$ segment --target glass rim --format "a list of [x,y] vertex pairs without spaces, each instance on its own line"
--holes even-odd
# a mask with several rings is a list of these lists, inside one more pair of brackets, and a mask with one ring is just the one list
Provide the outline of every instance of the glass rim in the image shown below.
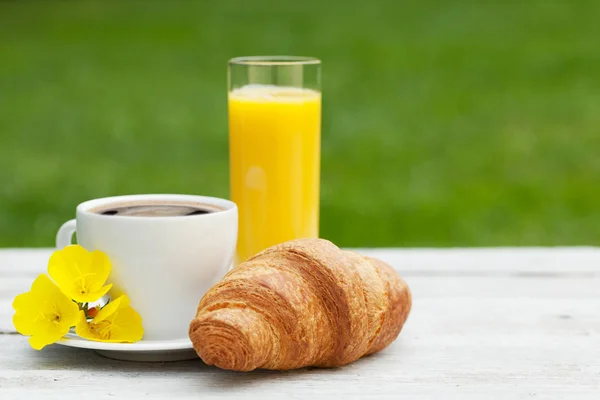
[[315,57],[299,56],[284,56],[252,56],[236,57],[229,60],[229,65],[242,65],[265,66],[282,66],[305,65],[321,65],[321,60]]

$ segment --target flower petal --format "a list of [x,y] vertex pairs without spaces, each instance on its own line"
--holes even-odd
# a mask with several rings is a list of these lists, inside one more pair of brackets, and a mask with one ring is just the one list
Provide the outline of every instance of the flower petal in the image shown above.
[[36,327],[35,329],[36,324],[36,320],[34,315],[28,315],[14,314],[12,321],[14,326],[17,332],[21,334],[26,336],[30,336],[34,334]]
[[50,280],[46,274],[40,274],[33,282],[29,293],[31,294],[33,300],[37,302],[49,299],[50,298],[58,298],[65,297],[55,283]]
[[112,301],[99,311],[96,317],[90,322],[86,321],[85,316],[80,316],[79,320],[76,326],[76,333],[85,339],[104,342],[135,342],[141,340],[144,333],[141,316],[131,307],[129,306],[130,302],[128,297],[124,295]]
[[50,335],[35,335],[37,336],[32,336],[29,338],[29,342],[32,348],[36,350],[41,350],[46,346],[50,344],[54,343],[59,340],[62,336]]
[[110,290],[110,286],[103,286],[111,271],[111,264],[106,255],[102,252],[97,250],[90,253],[82,247],[78,245],[70,245],[61,250],[55,251],[50,258],[48,265],[48,273],[66,295],[80,303],[97,301]]
[[70,327],[74,325],[76,320],[79,307],[60,290],[55,283],[50,280],[46,275],[40,275],[33,283],[31,291],[33,297],[37,302],[37,309],[45,314],[56,314],[60,316],[60,323],[63,325],[68,325],[67,332]]
[[72,293],[73,299],[80,303],[90,303],[95,302],[99,300],[108,293],[108,292],[112,287],[112,283],[107,285],[103,286],[99,291],[89,292],[85,294],[77,293]]
[[[35,298],[33,293],[30,291],[17,295],[14,299],[12,305],[15,310],[19,309],[28,308],[36,304],[40,300]],[[40,278],[38,277],[36,280]]]
[[67,334],[70,328],[68,324],[54,323],[51,321],[46,320],[38,326],[45,328],[44,329],[40,329],[30,337],[29,342],[34,349],[40,350],[47,345],[54,343],[60,339]]
[[92,331],[86,317],[84,312],[80,311],[77,323],[76,324],[76,334],[81,337],[90,340],[97,340],[96,335]]
[[63,337],[70,329],[70,328],[76,324],[78,317],[79,310],[79,306],[71,300],[65,297],[57,304],[60,313],[61,319],[62,329],[64,330]]
[[60,289],[73,286],[73,283],[79,279],[81,275],[89,272],[89,254],[84,248],[78,245],[68,245],[64,249],[55,251],[51,256],[48,263],[48,270],[50,277],[62,288]]
[[108,278],[111,272],[112,266],[108,257],[103,251],[96,250],[89,253],[91,265],[91,267],[95,274],[95,278],[90,281],[90,290],[95,292],[100,291],[102,287]]
[[107,320],[111,319],[111,317],[120,307],[129,306],[130,301],[126,295],[123,295],[111,301],[102,308],[94,318],[92,322],[95,323],[99,323],[100,321]]
[[16,296],[13,302],[13,307],[16,312],[13,317],[13,324],[18,333],[25,335],[32,335],[35,330],[35,324],[39,314],[32,312],[27,312],[30,310],[35,310],[39,304],[30,291]]
[[142,339],[144,333],[141,316],[130,306],[118,310],[112,323],[111,332],[111,342],[136,342]]

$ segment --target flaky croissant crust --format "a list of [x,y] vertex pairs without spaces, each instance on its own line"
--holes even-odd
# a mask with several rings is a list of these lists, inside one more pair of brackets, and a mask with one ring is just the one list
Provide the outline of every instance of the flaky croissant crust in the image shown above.
[[330,242],[322,239],[298,239],[269,248],[236,267],[206,293],[200,302],[196,316],[190,326],[190,338],[198,354],[207,364],[230,370],[249,371],[258,368],[285,370],[308,366],[331,367],[347,364],[367,354],[375,353],[390,344],[399,334],[411,308],[411,294],[407,285],[390,266],[379,260],[340,249]]

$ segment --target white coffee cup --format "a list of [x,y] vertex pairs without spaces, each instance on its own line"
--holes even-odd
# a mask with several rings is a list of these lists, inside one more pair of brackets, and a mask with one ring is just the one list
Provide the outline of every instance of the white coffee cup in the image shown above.
[[[109,294],[114,295],[124,293],[130,297],[132,307],[141,315],[145,333],[144,340],[174,340],[188,337],[189,324],[195,315],[199,301],[208,289],[222,277],[230,267],[235,250],[237,235],[237,206],[231,201],[212,197],[170,194],[144,194],[103,198],[87,201],[78,205],[76,211],[76,219],[64,223],[57,233],[56,244],[59,249],[70,244],[76,231],[78,243],[89,251],[100,250],[107,254],[112,264],[112,272],[107,282],[114,285]],[[152,202],[196,203],[220,210],[208,214],[184,216],[110,216],[90,211],[128,202]]]

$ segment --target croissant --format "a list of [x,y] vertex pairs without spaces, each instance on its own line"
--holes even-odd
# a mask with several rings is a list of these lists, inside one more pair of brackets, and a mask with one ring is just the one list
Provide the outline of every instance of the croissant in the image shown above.
[[277,370],[287,370],[309,366],[330,367],[345,365],[365,355],[377,352],[390,344],[399,334],[411,308],[411,294],[407,285],[390,266],[379,260],[340,249],[331,242],[321,239],[298,239],[268,248],[230,271],[224,278],[209,290],[201,300],[196,315],[190,326],[189,335],[195,349],[201,359],[207,364],[228,370],[249,371],[259,368]]

